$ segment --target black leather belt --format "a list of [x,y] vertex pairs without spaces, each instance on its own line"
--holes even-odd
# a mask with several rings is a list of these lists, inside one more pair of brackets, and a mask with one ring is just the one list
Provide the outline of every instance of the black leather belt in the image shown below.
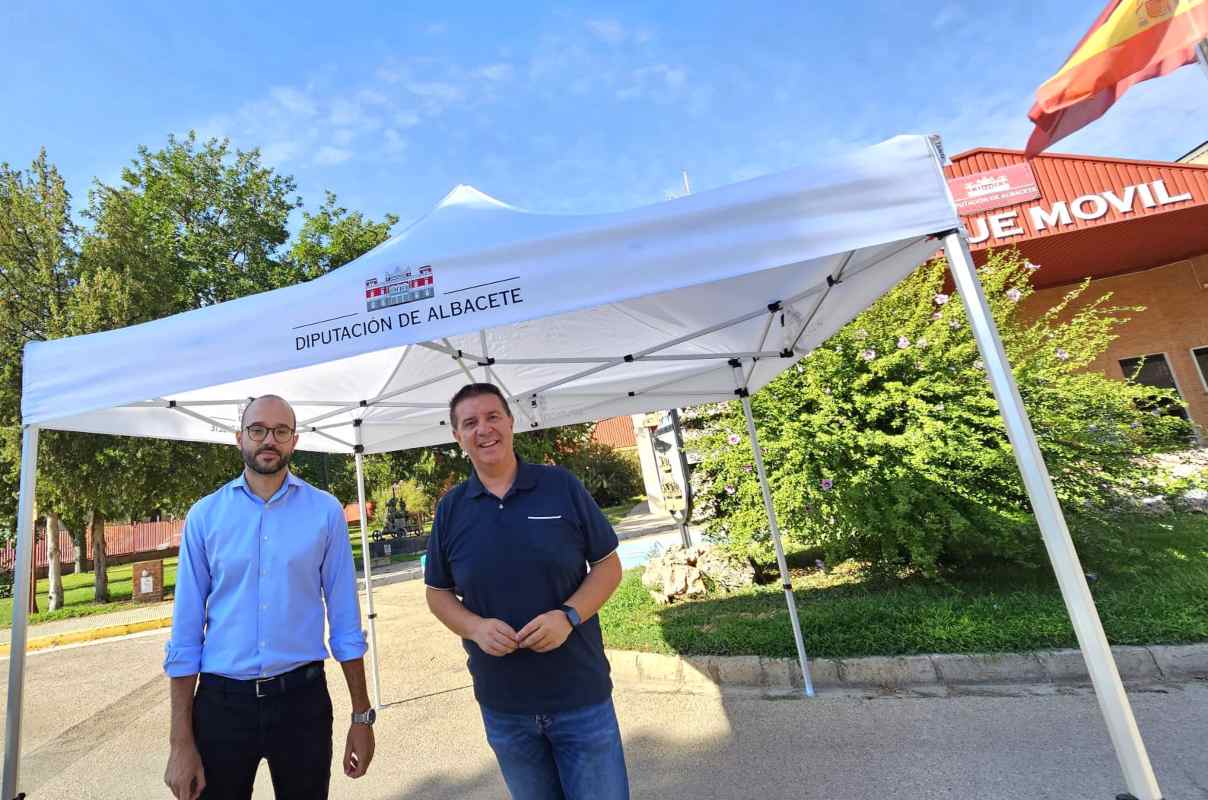
[[201,673],[199,677],[200,686],[219,690],[231,694],[242,694],[262,698],[270,697],[284,694],[292,690],[314,683],[324,677],[323,661],[314,661],[277,676],[259,679],[239,680],[209,673]]

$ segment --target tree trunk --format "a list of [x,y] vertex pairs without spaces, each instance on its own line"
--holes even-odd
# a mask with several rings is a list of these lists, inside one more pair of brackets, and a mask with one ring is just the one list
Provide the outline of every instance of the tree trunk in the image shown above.
[[52,512],[46,515],[47,558],[48,564],[48,610],[53,611],[62,608],[64,603],[63,589],[61,572],[59,540],[60,532],[60,521],[58,515]]
[[31,545],[34,555],[30,560],[30,584],[28,597],[27,608],[29,614],[37,614],[39,611],[37,599],[37,578],[36,555],[37,532],[36,515],[34,522],[31,526],[31,534],[32,540]]
[[87,541],[86,531],[81,527],[76,532],[72,534],[75,547],[74,574],[80,574],[86,571]]
[[109,603],[109,596],[107,582],[105,542],[104,532],[105,524],[105,518],[102,512],[94,510],[90,516],[90,534],[92,538],[92,554],[95,579],[95,602]]

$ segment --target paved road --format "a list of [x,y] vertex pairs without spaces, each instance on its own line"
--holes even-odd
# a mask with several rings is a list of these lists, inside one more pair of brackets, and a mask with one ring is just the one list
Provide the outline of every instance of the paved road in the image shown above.
[[[744,694],[664,694],[619,686],[616,695],[636,798],[826,798],[830,800],[912,797],[988,800],[1111,798],[1124,788],[1092,695],[1082,688],[1010,687],[941,696],[830,694],[811,701]],[[167,686],[159,671],[165,631],[29,655],[22,790],[34,798],[167,798],[160,781],[166,756]],[[421,583],[409,580],[378,591],[384,710],[378,726],[379,752],[369,776],[359,782],[333,777],[333,798],[505,798],[467,682],[462,650],[423,610]],[[1131,696],[1167,798],[1208,798],[1208,683],[1138,687]],[[329,668],[339,719],[346,718],[347,701],[336,669]],[[256,797],[272,797],[266,769],[262,768]]]

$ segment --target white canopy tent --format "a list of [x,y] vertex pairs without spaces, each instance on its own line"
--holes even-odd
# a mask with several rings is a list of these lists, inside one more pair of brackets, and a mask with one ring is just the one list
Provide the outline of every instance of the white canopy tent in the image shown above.
[[[45,428],[230,444],[246,399],[269,392],[289,398],[299,415],[300,449],[356,454],[363,535],[366,529],[361,455],[448,442],[447,399],[467,380],[494,382],[513,400],[518,430],[545,428],[617,415],[742,398],[807,692],[813,694],[804,646],[748,397],[855,316],[944,246],[1007,426],[1131,793],[1144,800],[1160,796],[1127,699],[973,267],[946,184],[935,142],[924,137],[900,137],[843,158],[615,215],[559,216],[528,213],[463,186],[452,191],[429,215],[363,257],[316,280],[124,329],[28,345],[24,359],[23,444],[15,598],[29,593],[38,429]],[[2,798],[17,792],[27,614],[15,603]],[[365,563],[375,706],[380,705],[371,575]]]

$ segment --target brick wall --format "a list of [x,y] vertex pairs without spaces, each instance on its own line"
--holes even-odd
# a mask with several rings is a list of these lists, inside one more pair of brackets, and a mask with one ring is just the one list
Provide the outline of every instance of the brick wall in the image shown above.
[[[1191,354],[1191,349],[1208,346],[1208,253],[1195,258],[1144,271],[1094,280],[1081,300],[1090,301],[1110,291],[1112,305],[1146,307],[1119,330],[1120,336],[1092,367],[1112,377],[1124,377],[1119,360],[1164,352],[1192,419],[1201,427],[1201,437],[1208,435],[1208,391]],[[1071,287],[1065,286],[1039,290],[1030,297],[1024,311],[1033,315],[1058,303]]]

